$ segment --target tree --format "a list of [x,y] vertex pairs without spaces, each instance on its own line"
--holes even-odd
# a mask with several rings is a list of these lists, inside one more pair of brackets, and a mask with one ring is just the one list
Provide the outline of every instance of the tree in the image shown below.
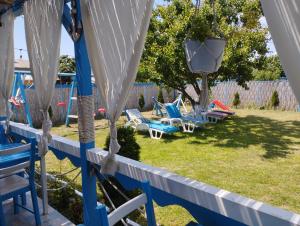
[[[64,73],[75,73],[76,71],[76,66],[75,59],[66,55],[61,55],[59,59],[59,72]],[[61,76],[60,79],[59,83],[62,84],[71,83],[71,77]]]
[[238,92],[237,91],[234,95],[233,106],[237,107],[236,108],[240,105],[241,101],[240,100],[240,96]]
[[282,78],[280,77],[285,77],[285,74],[280,62],[279,58],[276,54],[275,56],[268,56],[264,61],[263,66],[260,70],[256,69],[253,70],[253,76],[255,80],[274,80]]
[[60,55],[59,62],[59,72],[64,73],[75,73],[76,69],[76,65],[75,60],[74,58],[70,57],[67,55],[62,55],[61,57]]
[[138,103],[141,111],[142,109],[143,111],[143,109],[145,105],[145,101],[144,96],[142,93],[139,98]]
[[271,105],[275,110],[279,105],[280,104],[278,92],[275,90],[272,95],[271,98]]
[[[259,20],[262,15],[261,7],[259,0],[215,0],[218,24],[227,41],[223,62],[221,67],[218,72],[207,76],[191,73],[188,68],[182,42],[187,38],[197,39],[202,41],[207,37],[220,35],[213,31],[212,27],[213,21],[213,10],[208,0],[204,1],[203,6],[199,11],[197,15],[194,14],[195,8],[192,0],[170,0],[169,3],[163,6],[158,6],[154,9],[152,18],[150,24],[143,55],[138,75],[138,79],[144,81],[153,81],[160,85],[171,87],[180,91],[186,96],[193,106],[208,98],[206,96],[201,95],[201,89],[212,86],[216,80],[222,81],[231,79],[235,79],[239,85],[246,87],[246,82],[253,78],[252,73],[253,68],[260,68],[267,50],[266,40],[267,30],[261,27]],[[184,90],[188,84],[192,85],[199,97],[199,100],[195,100]],[[202,83],[198,82],[202,79]]]
[[158,102],[163,103],[164,103],[163,91],[162,88],[159,88],[158,99],[157,97]]

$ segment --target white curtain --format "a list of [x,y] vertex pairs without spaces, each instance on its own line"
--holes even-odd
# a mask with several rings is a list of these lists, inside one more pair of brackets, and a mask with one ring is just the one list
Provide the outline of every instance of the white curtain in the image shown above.
[[299,102],[300,102],[300,0],[261,0],[262,5],[263,9],[269,28],[271,35],[281,62],[290,84]]
[[[8,101],[11,95],[12,86],[14,75],[14,17],[14,13],[9,9],[1,18],[2,26],[0,26],[0,89],[1,117],[5,114],[7,118],[6,121],[6,130],[8,127],[10,118],[12,114],[11,112],[10,105]],[[0,8],[1,10],[1,5]]]
[[58,72],[58,68],[61,33],[61,24],[64,1],[62,0],[29,0],[24,2],[24,15],[26,38],[29,57],[34,83],[36,95],[37,96],[39,109],[43,116],[43,121],[42,126],[43,132],[41,140],[39,142],[39,151],[42,158],[41,161],[42,179],[43,189],[44,213],[47,213],[47,207],[46,200],[47,202],[46,190],[45,161],[44,157],[47,151],[48,142],[51,140],[50,130],[52,125],[48,112],[49,107],[52,99]]
[[110,124],[110,134],[111,136],[109,154],[102,164],[102,173],[113,174],[116,169],[113,159],[114,154],[117,153],[120,147],[117,141],[117,137],[116,122],[120,116],[127,99],[128,93],[135,79],[141,55],[143,50],[145,38],[148,28],[154,0],[128,0],[124,1],[116,0],[82,0],[81,5],[82,17],[89,57],[95,77],[96,83],[105,106]]

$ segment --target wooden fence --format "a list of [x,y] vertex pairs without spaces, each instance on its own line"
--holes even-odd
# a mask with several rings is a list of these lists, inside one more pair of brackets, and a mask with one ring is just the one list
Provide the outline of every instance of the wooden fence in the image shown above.
[[299,105],[289,84],[288,80],[276,80],[274,81],[252,81],[247,83],[249,89],[247,90],[238,85],[235,81],[223,82],[218,84],[211,89],[211,99],[218,99],[226,104],[231,106],[233,101],[234,95],[235,93],[239,93],[241,102],[240,107],[243,108],[269,108],[270,104],[271,97],[274,91],[277,91],[279,96],[279,105],[278,109],[285,110],[294,111],[298,109]]
[[[211,89],[210,96],[210,100],[219,99],[227,105],[231,106],[235,92],[239,93],[241,102],[240,107],[243,108],[249,107],[256,108],[268,108],[272,94],[276,90],[279,95],[279,109],[284,110],[289,110],[293,111],[298,109],[299,105],[287,80],[277,80],[275,81],[253,81],[246,83],[250,89],[246,90],[233,81],[219,83]],[[143,110],[150,110],[153,106],[152,97],[158,97],[159,87],[152,83],[136,83],[129,94],[128,100],[125,108],[139,108],[138,101],[141,94],[143,94],[145,101],[145,106]],[[69,85],[62,88],[57,87],[51,106],[53,113],[53,122],[57,124],[65,122],[67,107],[58,107],[57,102],[64,102],[68,104],[70,89]],[[29,104],[31,114],[34,125],[39,126],[41,119],[41,115],[38,109],[35,93],[33,89],[26,89],[26,97]],[[176,90],[163,90],[163,93],[165,102],[171,102],[176,98],[177,94]],[[13,120],[20,122],[25,122],[24,120],[25,116],[23,108],[18,109],[14,109],[14,113]],[[103,105],[99,96],[98,90],[94,88],[95,113],[97,109]],[[77,114],[77,104],[74,100],[71,114]]]
[[[153,106],[152,97],[158,97],[159,87],[152,83],[136,83],[132,89],[129,94],[128,100],[125,108],[139,108],[138,100],[141,94],[143,94],[145,101],[145,105],[143,110],[150,110]],[[54,95],[51,106],[53,114],[52,118],[53,124],[60,124],[65,122],[67,111],[67,107],[57,106],[57,102],[64,102],[67,106],[69,99],[69,95],[71,87],[67,85],[62,86],[57,86]],[[42,118],[41,114],[38,108],[37,101],[34,90],[32,89],[26,89],[26,98],[29,105],[31,115],[34,126],[40,126]],[[22,122],[26,123],[25,118],[24,107],[18,108],[13,108],[13,120],[18,122]],[[163,90],[163,94],[165,102],[173,101],[176,98],[177,92],[173,90]],[[103,107],[98,91],[96,87],[94,87],[94,97],[95,113],[101,107]],[[77,105],[76,101],[73,101],[72,109],[71,114],[76,115],[77,113]]]

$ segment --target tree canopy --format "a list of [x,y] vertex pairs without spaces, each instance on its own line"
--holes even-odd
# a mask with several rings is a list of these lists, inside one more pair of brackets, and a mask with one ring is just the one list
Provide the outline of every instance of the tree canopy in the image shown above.
[[59,62],[59,72],[66,73],[75,73],[76,69],[76,65],[75,60],[74,58],[70,57],[67,55],[62,55],[61,57],[60,55]]
[[[184,40],[188,38],[202,41],[207,37],[220,37],[219,33],[213,30],[214,15],[212,6],[209,0],[205,0],[202,6],[195,15],[195,8],[192,0],[168,0],[168,4],[158,6],[154,9],[149,28],[144,51],[139,69],[138,76],[138,81],[153,81],[160,85],[171,87],[177,89],[185,94],[194,105],[194,101],[185,91],[187,84],[191,84],[199,96],[201,92],[198,81],[202,78],[201,74],[194,74],[189,71],[186,60],[183,44]],[[246,82],[253,78],[252,72],[254,68],[260,69],[263,65],[266,58],[267,48],[267,29],[262,27],[260,23],[262,12],[259,0],[215,0],[216,20],[219,28],[227,41],[222,65],[217,73],[207,75],[208,85],[211,86],[216,80],[221,81],[233,79],[237,81],[239,85],[246,87]]]
[[276,55],[272,56],[270,56],[266,57],[265,61],[262,68],[260,69],[254,69],[253,72],[253,76],[255,80],[276,80],[286,76],[280,62],[279,57]]

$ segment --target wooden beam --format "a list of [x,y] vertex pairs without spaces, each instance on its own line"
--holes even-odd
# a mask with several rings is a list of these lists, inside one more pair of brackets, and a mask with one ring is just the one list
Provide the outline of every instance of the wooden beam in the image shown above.
[[9,5],[13,4],[14,0],[0,0],[0,4],[9,4]]

